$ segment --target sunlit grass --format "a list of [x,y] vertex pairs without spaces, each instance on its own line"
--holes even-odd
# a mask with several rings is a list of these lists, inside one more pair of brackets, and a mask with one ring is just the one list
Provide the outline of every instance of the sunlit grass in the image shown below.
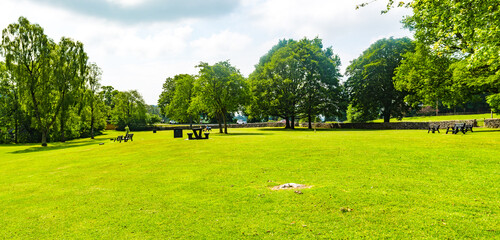
[[[213,238],[234,239],[250,237],[257,238],[330,238],[477,238],[492,239],[499,236],[500,183],[500,131],[491,129],[478,129],[471,133],[454,135],[430,134],[423,130],[366,131],[362,130],[319,130],[315,132],[302,129],[294,131],[270,128],[266,129],[229,129],[230,135],[211,134],[209,140],[188,141],[183,139],[173,139],[173,131],[135,132],[134,142],[113,142],[108,139],[121,133],[111,131],[95,140],[87,139],[51,144],[45,149],[36,144],[0,146],[0,236],[7,238],[35,239],[46,238],[103,238],[107,239],[124,238]],[[272,191],[270,187],[289,182],[313,185],[311,189],[302,189],[299,195],[292,190]]]

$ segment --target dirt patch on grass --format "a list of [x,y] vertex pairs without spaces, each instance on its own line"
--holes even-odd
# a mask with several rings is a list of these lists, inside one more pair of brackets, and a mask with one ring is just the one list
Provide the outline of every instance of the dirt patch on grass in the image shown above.
[[286,183],[284,184],[272,187],[271,189],[273,190],[277,190],[294,189],[300,189],[311,188],[312,186],[302,184],[292,183]]

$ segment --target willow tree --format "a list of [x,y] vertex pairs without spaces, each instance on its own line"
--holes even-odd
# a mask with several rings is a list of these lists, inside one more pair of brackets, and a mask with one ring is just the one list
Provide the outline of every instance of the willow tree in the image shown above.
[[51,54],[55,47],[55,43],[46,36],[42,27],[37,24],[31,24],[25,17],[20,17],[17,23],[10,24],[7,28],[3,30],[2,41],[2,48],[6,61],[6,65],[12,75],[14,82],[18,85],[21,90],[20,95],[26,102],[26,106],[33,116],[36,122],[36,129],[40,131],[42,136],[42,146],[47,146],[47,136],[50,129],[56,121],[59,112],[61,108],[63,98],[57,88],[58,84],[52,74],[52,64]]

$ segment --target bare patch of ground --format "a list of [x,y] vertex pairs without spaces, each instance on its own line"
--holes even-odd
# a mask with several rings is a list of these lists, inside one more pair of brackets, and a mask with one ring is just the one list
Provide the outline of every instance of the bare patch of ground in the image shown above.
[[278,190],[293,189],[300,189],[311,188],[312,186],[305,185],[301,184],[293,183],[287,183],[277,186],[275,186],[270,189],[274,190]]

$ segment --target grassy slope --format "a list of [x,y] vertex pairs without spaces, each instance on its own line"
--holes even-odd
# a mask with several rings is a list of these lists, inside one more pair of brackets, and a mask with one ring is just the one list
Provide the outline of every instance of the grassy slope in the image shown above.
[[[164,131],[153,134],[149,132],[136,132],[133,142],[111,143],[107,138],[119,134],[112,132],[95,140],[78,140],[43,148],[36,145],[0,146],[0,236],[7,238],[161,238],[239,238],[243,237],[316,238],[390,237],[397,238],[494,238],[499,236],[500,183],[500,130],[481,129],[464,135],[429,134],[422,130],[376,131],[348,130],[326,130],[314,132],[305,130],[287,131],[280,129],[230,129],[231,135],[212,134],[210,140],[194,141],[173,138],[173,131]],[[271,191],[269,187],[287,182],[304,183],[315,187],[301,190],[304,194],[296,194],[293,190]],[[353,208],[352,212],[340,212],[341,207]]]
[[[484,126],[484,119],[486,119],[491,118],[491,114],[487,113],[489,114],[482,114],[460,115],[456,115],[434,116],[428,116],[410,117],[406,117],[401,120],[402,121],[409,122],[436,121],[457,120],[467,120],[476,119],[478,123],[479,126]],[[494,113],[492,118],[500,118],[500,115]],[[400,121],[395,118],[391,118],[390,122],[395,122]],[[377,119],[379,120],[375,120],[372,122],[383,122],[383,119]]]

